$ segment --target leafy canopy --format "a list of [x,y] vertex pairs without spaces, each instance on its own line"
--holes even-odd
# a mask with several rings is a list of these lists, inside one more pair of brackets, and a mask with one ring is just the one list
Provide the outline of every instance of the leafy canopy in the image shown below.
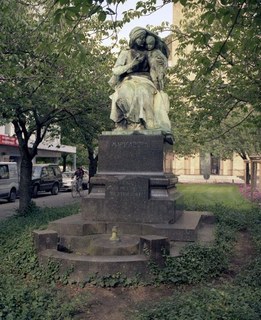
[[181,1],[185,6],[183,11],[184,17],[180,26],[173,29],[174,41],[178,41],[177,47],[174,53],[178,58],[178,62],[172,70],[173,78],[169,85],[170,94],[172,98],[172,118],[174,122],[174,131],[181,150],[185,137],[190,137],[185,148],[195,151],[200,145],[220,151],[223,145],[223,151],[237,151],[240,144],[245,151],[254,152],[260,151],[260,144],[252,142],[261,140],[260,131],[261,126],[260,107],[260,26],[260,1],[234,1],[230,0],[216,1],[200,1]]

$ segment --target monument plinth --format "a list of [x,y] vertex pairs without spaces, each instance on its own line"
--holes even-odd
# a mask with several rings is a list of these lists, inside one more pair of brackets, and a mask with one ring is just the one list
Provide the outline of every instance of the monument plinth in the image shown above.
[[171,150],[168,143],[164,143],[164,136],[160,133],[155,133],[151,135],[134,134],[128,135],[101,135],[99,141],[99,160],[98,173],[91,180],[91,187],[89,195],[83,199],[82,206],[82,219],[90,221],[96,221],[144,223],[174,223],[179,217],[181,212],[177,207],[177,200],[182,197],[177,191],[175,187],[177,179],[172,172],[165,172],[167,156],[171,156]]

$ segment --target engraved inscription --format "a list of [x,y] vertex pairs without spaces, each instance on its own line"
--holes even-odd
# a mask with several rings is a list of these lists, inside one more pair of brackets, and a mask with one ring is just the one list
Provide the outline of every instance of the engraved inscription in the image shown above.
[[105,195],[107,200],[108,199],[120,201],[135,201],[135,199],[140,200],[147,200],[148,198],[148,179],[141,179],[137,178],[139,179],[125,179],[117,181],[109,182],[106,186],[106,190]]
[[149,144],[145,142],[139,141],[114,141],[116,142],[112,142],[111,146],[113,147],[111,148],[128,148],[132,147],[137,148],[148,148],[149,146]]
[[140,172],[163,171],[163,145],[160,137],[140,136],[131,136],[103,136],[99,143],[99,147],[100,151],[98,168],[99,172]]
[[[116,141],[112,142],[110,147],[111,147],[110,159],[118,160],[122,158],[122,153],[127,151],[128,160],[136,160],[137,158],[137,152],[139,152],[139,156],[140,160],[143,161],[147,158],[147,152],[150,152],[151,148],[151,146],[149,143],[141,141]],[[143,152],[141,154],[140,151],[141,151]]]

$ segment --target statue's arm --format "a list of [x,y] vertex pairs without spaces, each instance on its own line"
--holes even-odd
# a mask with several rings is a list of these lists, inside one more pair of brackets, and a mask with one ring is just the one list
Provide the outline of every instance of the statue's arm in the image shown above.
[[168,67],[168,60],[164,54],[163,55],[160,51],[156,52],[158,53],[158,57],[157,62],[166,72],[166,70]]
[[128,51],[122,51],[119,56],[112,71],[114,75],[119,76],[125,73],[130,72],[131,72],[131,69],[141,61],[141,58],[138,57],[133,59],[129,64],[128,61]]

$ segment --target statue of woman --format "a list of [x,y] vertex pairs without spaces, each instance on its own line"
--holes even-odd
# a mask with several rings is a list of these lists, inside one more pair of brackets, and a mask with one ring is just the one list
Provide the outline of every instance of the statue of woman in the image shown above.
[[146,41],[147,36],[153,36],[155,39],[154,48],[160,50],[167,58],[168,54],[168,50],[166,45],[158,36],[144,28],[136,27],[130,32],[129,39],[129,48],[120,52],[119,56],[112,71],[113,75],[109,83],[116,90],[112,96],[112,105],[110,118],[115,122],[115,130],[127,130],[158,129],[162,130],[164,134],[171,134],[170,122],[168,116],[168,111],[169,103],[167,95],[154,84],[151,77],[150,70],[151,66],[149,62]]

